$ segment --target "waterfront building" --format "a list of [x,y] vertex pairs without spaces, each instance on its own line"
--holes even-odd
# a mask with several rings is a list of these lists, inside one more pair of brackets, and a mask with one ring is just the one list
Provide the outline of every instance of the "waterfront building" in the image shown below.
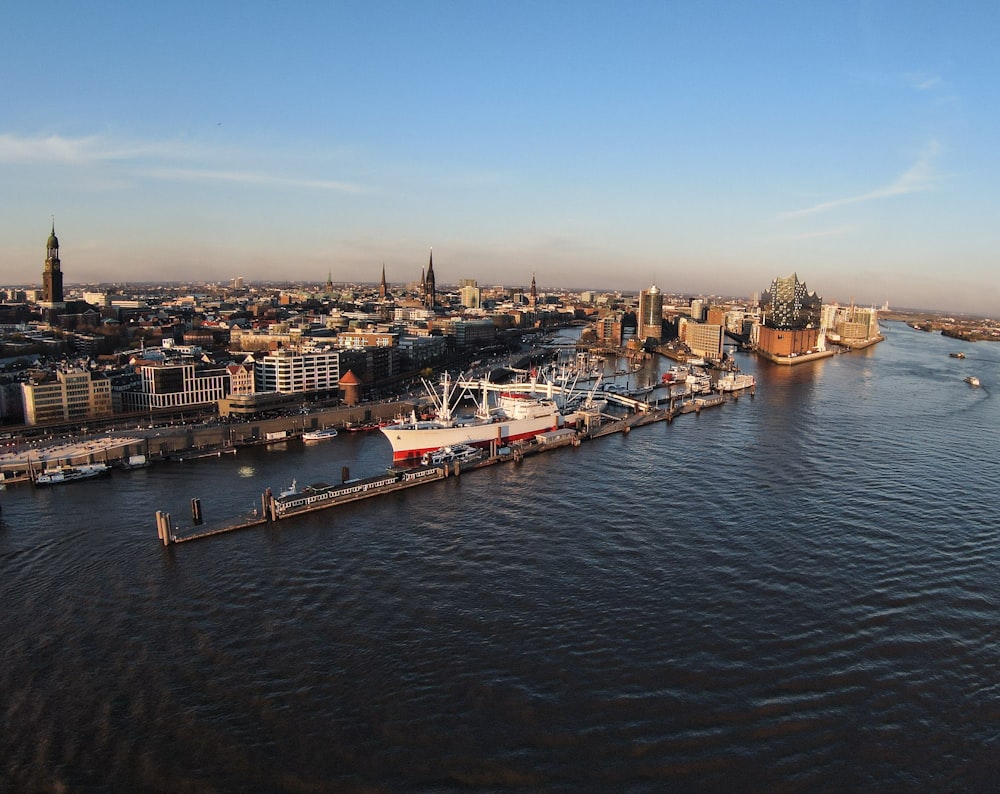
[[39,373],[28,382],[21,384],[25,423],[31,425],[52,421],[81,421],[93,419],[107,418],[113,416],[111,382],[105,375],[80,368],[52,373]]
[[822,300],[814,293],[809,292],[805,284],[797,279],[797,273],[787,277],[774,279],[768,291],[763,298],[766,306],[764,324],[772,328],[781,329],[800,329],[819,326],[822,306]]
[[637,335],[641,342],[651,338],[658,343],[661,341],[662,333],[663,305],[663,294],[654,284],[650,289],[640,291],[637,322]]
[[255,360],[255,391],[268,391],[284,393],[308,393],[327,394],[336,393],[339,382],[340,352],[328,350],[301,352],[285,350],[278,350]]
[[289,410],[301,404],[301,398],[293,394],[284,394],[276,392],[256,392],[247,394],[230,394],[219,401],[218,405],[219,415],[223,417],[239,417],[245,419],[252,418],[261,414]]
[[795,273],[787,277],[774,279],[769,289],[762,297],[762,322],[754,327],[751,339],[758,353],[778,363],[793,363],[820,355],[828,354],[821,322],[822,302],[820,297],[808,291],[804,282],[799,282]]
[[342,371],[352,370],[364,383],[369,384],[386,379],[393,378],[399,374],[401,357],[399,346],[387,346],[381,347],[369,346],[364,348],[343,349],[339,351],[339,366]]
[[856,343],[881,338],[878,322],[878,310],[873,307],[865,308],[854,306],[824,305],[822,315],[822,325],[825,331],[830,337],[844,344]]
[[724,329],[721,324],[711,323],[701,323],[688,320],[684,324],[684,340],[693,355],[702,357],[707,360],[718,361],[723,358]]
[[255,387],[254,377],[255,373],[255,368],[252,359],[241,363],[228,365],[227,368],[230,378],[230,395],[242,395],[254,393]]
[[230,374],[225,367],[203,366],[193,362],[171,363],[145,360],[138,364],[139,390],[121,392],[123,411],[139,411],[186,408],[216,403],[230,392]]
[[603,345],[613,347],[619,347],[622,345],[623,333],[623,315],[620,311],[611,312],[599,317],[595,322],[595,331],[597,338]]

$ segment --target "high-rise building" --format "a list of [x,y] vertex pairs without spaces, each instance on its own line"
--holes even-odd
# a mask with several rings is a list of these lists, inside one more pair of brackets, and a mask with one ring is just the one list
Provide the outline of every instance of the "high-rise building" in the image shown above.
[[640,291],[637,322],[637,335],[641,342],[651,338],[660,341],[662,334],[663,302],[662,292],[654,284],[650,289]]
[[463,279],[459,281],[459,292],[461,305],[469,309],[478,309],[482,307],[481,296],[481,292],[475,279]]
[[47,252],[42,277],[42,301],[50,307],[60,306],[64,303],[63,292],[63,275],[61,271],[61,264],[59,254],[59,242],[54,230],[54,220],[52,230],[47,242]]

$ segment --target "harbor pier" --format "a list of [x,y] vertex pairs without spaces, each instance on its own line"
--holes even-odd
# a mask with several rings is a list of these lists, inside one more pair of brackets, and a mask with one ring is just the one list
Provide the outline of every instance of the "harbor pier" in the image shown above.
[[277,522],[285,519],[436,482],[484,467],[507,462],[518,463],[526,457],[570,446],[577,447],[582,443],[618,433],[628,434],[633,428],[664,421],[671,422],[678,414],[699,413],[706,408],[721,406],[727,402],[727,393],[735,403],[739,393],[735,392],[692,397],[682,400],[671,398],[667,407],[630,400],[632,410],[624,416],[593,414],[583,423],[537,434],[534,438],[506,445],[491,443],[490,448],[479,460],[404,468],[390,467],[385,474],[351,480],[345,466],[341,473],[343,482],[334,486],[318,483],[299,489],[293,487],[276,496],[269,489],[261,495],[261,507],[250,515],[236,517],[213,524],[203,524],[201,499],[192,499],[192,526],[185,529],[171,525],[170,513],[156,512],[157,534],[164,546],[197,540]]

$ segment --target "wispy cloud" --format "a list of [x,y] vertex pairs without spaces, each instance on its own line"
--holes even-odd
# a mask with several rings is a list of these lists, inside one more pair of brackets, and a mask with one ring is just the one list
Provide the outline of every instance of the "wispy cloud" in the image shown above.
[[921,153],[914,164],[906,171],[890,183],[861,194],[827,201],[805,208],[780,213],[777,218],[785,220],[826,212],[840,207],[931,190],[934,186],[935,178],[933,163],[939,151],[940,147],[937,141],[932,141]]
[[122,144],[103,136],[90,136],[71,138],[55,135],[28,137],[6,133],[0,135],[0,163],[37,165],[52,164],[75,165],[83,166],[96,163],[134,160],[142,158],[181,158],[204,155],[204,151],[195,145],[171,141]]
[[937,75],[929,76],[921,76],[917,75],[912,77],[911,84],[917,89],[923,91],[929,90],[944,85],[944,81]]
[[781,235],[779,239],[786,240],[805,240],[845,236],[854,232],[858,229],[856,225],[843,225],[834,228],[810,231],[793,234]]
[[174,168],[141,169],[140,174],[147,177],[161,180],[206,183],[219,182],[276,187],[287,187],[337,191],[358,194],[369,192],[362,186],[345,182],[329,180],[290,178],[250,172],[209,170]]
[[[217,158],[208,147],[189,141],[120,142],[101,136],[70,138],[57,135],[28,137],[0,133],[0,164],[27,165],[56,165],[81,167],[113,163],[117,165],[115,178],[119,181],[130,176],[169,181],[241,184],[251,186],[311,189],[357,194],[369,192],[364,186],[343,181],[285,176],[246,170],[220,170],[216,167],[192,167],[192,163]],[[232,159],[235,150],[230,149],[224,154]]]
[[0,137],[0,163],[19,164],[42,164],[47,163],[70,164],[83,164],[108,158],[101,150],[99,139],[91,137],[74,139],[64,138],[58,135],[30,138],[3,133]]

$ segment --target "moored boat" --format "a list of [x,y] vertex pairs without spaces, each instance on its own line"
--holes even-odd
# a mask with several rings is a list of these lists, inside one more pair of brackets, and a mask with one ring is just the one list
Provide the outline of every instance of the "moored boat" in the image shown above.
[[[485,381],[481,383],[484,393],[474,416],[457,417],[454,412],[456,397],[453,391],[453,384],[447,373],[443,377],[440,395],[425,383],[436,408],[436,418],[421,421],[415,416],[379,428],[392,445],[394,462],[421,457],[424,453],[459,444],[486,446],[494,442],[502,444],[533,437],[537,433],[557,429],[563,418],[555,401],[526,393],[503,390]],[[496,404],[489,404],[487,392],[496,393]]]
[[483,454],[483,449],[465,444],[459,444],[443,447],[437,450],[427,452],[422,455],[421,462],[426,465],[440,465],[446,463],[463,463],[480,459]]
[[716,382],[716,388],[722,392],[733,392],[755,387],[755,376],[745,373],[729,372],[718,378]]
[[34,483],[40,486],[57,484],[95,477],[110,472],[109,467],[103,463],[94,463],[96,464],[65,465],[54,468],[47,468],[35,476]]
[[321,441],[336,437],[339,433],[334,427],[304,432],[302,436],[303,441]]

